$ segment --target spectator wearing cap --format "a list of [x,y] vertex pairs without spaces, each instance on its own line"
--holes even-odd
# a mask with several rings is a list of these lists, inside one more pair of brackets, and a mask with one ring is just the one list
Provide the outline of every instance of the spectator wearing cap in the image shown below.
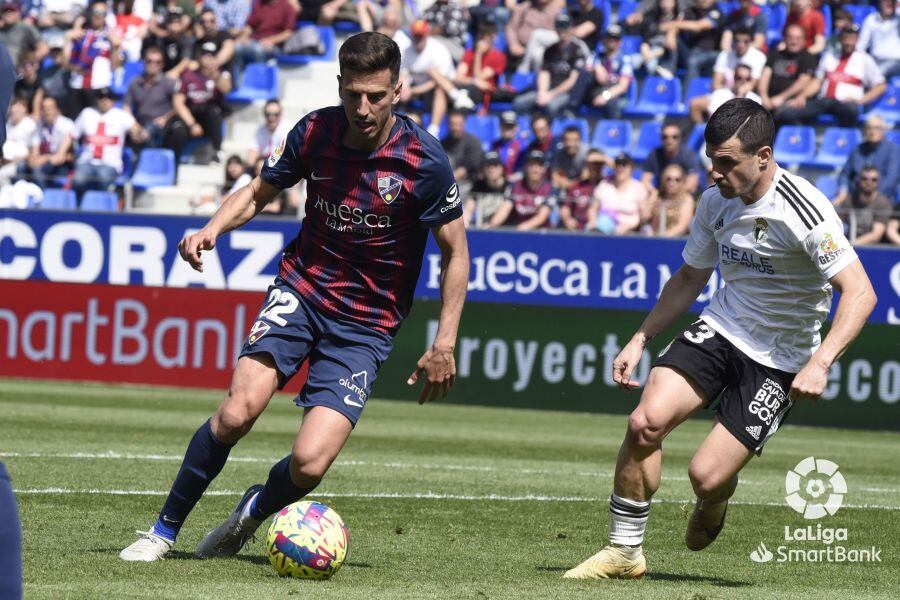
[[896,0],[879,0],[878,5],[878,11],[868,15],[862,23],[858,47],[862,50],[868,52],[875,60],[887,80],[900,73],[900,15],[897,11]]
[[163,70],[166,77],[174,81],[178,80],[183,72],[189,67],[194,50],[194,40],[184,25],[181,9],[169,11],[166,18],[164,36],[150,35],[145,41],[144,47],[154,46],[161,49],[164,61]]
[[87,107],[79,115],[75,122],[73,133],[73,138],[79,141],[80,149],[76,162],[72,185],[79,197],[88,189],[107,189],[114,185],[117,178],[123,174],[123,162],[122,155],[127,136],[135,136],[139,127],[131,114],[115,106],[114,95],[110,88],[102,88],[95,91],[96,107]]
[[65,33],[67,43],[64,49],[64,56],[70,72],[70,93],[71,110],[79,114],[86,107],[92,105],[95,98],[95,90],[106,88],[112,85],[113,72],[121,65],[121,55],[119,51],[121,39],[114,31],[109,29],[106,23],[108,4],[101,0],[93,0],[84,16],[78,18],[74,28]]
[[253,140],[246,153],[244,162],[249,165],[253,165],[259,157],[267,158],[276,147],[286,138],[292,127],[291,123],[282,117],[282,107],[278,99],[271,99],[264,104],[263,111],[264,123],[257,128]]
[[281,45],[293,34],[298,15],[297,9],[287,0],[255,0],[244,29],[236,40],[235,59],[240,67],[247,63],[265,61],[276,56],[280,50]]
[[565,4],[563,0],[527,0],[514,6],[505,30],[508,47],[508,53],[513,64],[518,65],[519,72],[534,72],[540,65],[544,49],[556,42],[558,38],[554,30],[555,17],[563,10]]
[[237,37],[243,30],[247,22],[252,4],[249,0],[204,0],[204,4],[205,10],[212,10],[215,16],[217,30],[228,33],[233,38]]
[[813,56],[818,56],[825,50],[826,42],[825,20],[823,13],[814,8],[812,0],[793,0],[790,5],[790,9],[786,21],[785,29],[789,26],[796,24],[803,28],[806,48]]
[[682,237],[688,234],[694,211],[694,197],[687,189],[686,185],[687,175],[682,167],[678,163],[673,163],[664,168],[660,176],[659,190],[652,190],[647,206],[647,223],[643,230],[646,235],[665,237]]
[[401,56],[401,73],[400,78],[403,83],[400,94],[400,102],[404,104],[421,97],[432,110],[432,119],[427,131],[436,137],[446,111],[446,101],[434,101],[436,83],[432,75],[439,74],[446,79],[452,79],[454,75],[454,67],[452,57],[445,46],[430,36],[430,27],[427,22],[420,20],[411,25],[412,44]]
[[467,196],[472,186],[473,180],[480,170],[483,159],[483,152],[480,139],[465,130],[466,117],[464,113],[454,111],[449,118],[448,135],[440,141],[449,159],[456,180],[460,187],[460,192],[463,197]]
[[123,109],[134,116],[139,126],[133,138],[136,147],[140,149],[146,146],[157,147],[163,145],[164,133],[175,114],[173,100],[177,83],[163,74],[164,62],[163,52],[158,46],[149,46],[145,49],[143,58],[144,70],[142,74],[131,81],[123,101]]
[[492,143],[491,150],[497,153],[500,160],[504,167],[505,176],[509,178],[520,171],[524,157],[525,145],[523,138],[519,133],[518,114],[512,110],[501,112],[500,119],[500,137]]
[[661,144],[649,154],[643,164],[643,170],[641,180],[649,190],[653,190],[660,180],[663,171],[672,164],[676,164],[681,167],[685,175],[685,190],[691,194],[695,194],[698,190],[700,165],[696,153],[692,151],[683,144],[683,135],[679,126],[674,123],[665,123],[661,131]]
[[51,96],[45,96],[41,102],[39,119],[36,130],[32,137],[24,175],[43,189],[54,186],[54,178],[67,176],[71,168],[72,160],[74,122],[61,114],[55,98]]
[[[691,118],[697,123],[701,122],[719,106],[729,99],[735,97],[749,97],[748,94],[753,94],[753,100],[760,101],[753,91],[766,63],[766,55],[753,46],[753,33],[748,29],[739,29],[734,31],[732,49],[720,51],[713,68],[712,94],[694,97],[690,103]],[[741,64],[749,68],[749,80],[745,75],[741,77],[742,81],[736,84],[736,71]]]
[[853,25],[841,32],[841,53],[837,54],[827,51],[820,61],[815,76],[793,105],[784,106],[775,113],[776,125],[812,123],[820,114],[832,114],[841,127],[855,127],[861,107],[877,100],[886,90],[885,78],[870,55],[857,48],[859,26]]
[[597,213],[594,219],[598,230],[609,235],[622,235],[635,232],[640,226],[649,194],[646,185],[633,179],[633,160],[626,154],[620,154],[614,160],[614,175],[612,181],[603,181],[596,187],[595,196]]
[[534,114],[531,120],[531,126],[533,138],[525,150],[526,156],[535,151],[539,151],[543,153],[545,161],[552,162],[555,151],[555,146],[549,119],[545,115],[539,114]]
[[634,78],[634,72],[631,61],[631,57],[621,52],[622,28],[617,24],[611,24],[603,36],[602,50],[595,58],[593,68],[580,73],[576,88],[572,92],[571,107],[576,108],[586,101],[593,107],[601,112],[605,118],[618,118],[627,103],[627,91]]
[[597,213],[597,201],[594,196],[594,191],[603,178],[603,170],[611,161],[600,149],[592,148],[587,152],[584,166],[576,181],[567,189],[560,206],[560,224],[568,230],[575,231],[594,230]]
[[660,25],[660,32],[665,34],[672,31],[678,34],[678,52],[679,60],[684,62],[687,69],[687,80],[708,74],[716,59],[721,48],[721,39],[724,28],[724,17],[715,4],[715,0],[696,0],[694,4],[684,12],[684,16]]
[[573,26],[573,34],[578,38],[582,40],[590,51],[594,50],[600,42],[602,37],[603,23],[604,16],[602,11],[596,6],[593,0],[577,0],[577,4],[570,8]]
[[490,220],[503,204],[509,192],[509,184],[500,155],[494,151],[490,151],[485,154],[480,174],[475,180],[471,191],[464,206],[464,221],[467,225],[472,224],[480,227]]
[[225,97],[232,89],[232,81],[230,73],[219,69],[214,44],[208,43],[201,47],[199,69],[185,71],[180,78],[179,84],[173,99],[173,106],[176,114],[165,136],[165,146],[173,149],[179,158],[189,138],[207,137],[214,149],[216,162],[221,160],[222,124],[227,112]]
[[435,2],[422,13],[422,19],[429,23],[431,30],[431,34],[434,38],[447,46],[455,62],[460,61],[463,55],[469,26],[468,13],[465,7],[460,5],[456,0],[435,0]]
[[867,165],[862,170],[859,176],[857,189],[850,196],[850,203],[838,210],[842,215],[844,222],[850,224],[851,228],[855,225],[855,238],[851,236],[854,245],[870,245],[880,243],[884,237],[891,215],[893,202],[879,190],[881,175],[878,169],[871,165]]
[[563,132],[561,143],[552,161],[551,180],[555,188],[563,193],[568,192],[579,180],[585,164],[588,148],[582,139],[581,130],[575,126],[567,126]]
[[808,86],[816,69],[817,61],[805,48],[804,34],[800,25],[793,25],[786,28],[784,36],[784,47],[771,50],[768,55],[766,65],[760,77],[757,88],[763,105],[767,110],[774,111],[785,105],[803,106],[795,100]]
[[219,29],[214,11],[206,7],[201,12],[198,18],[198,24],[196,28],[196,40],[194,46],[194,53],[189,68],[196,69],[201,47],[205,44],[215,44],[217,63],[222,70],[232,71],[235,51],[235,45],[233,37],[227,30]]
[[642,42],[640,46],[639,63],[634,64],[635,68],[642,65],[648,74],[661,76],[667,79],[673,78],[676,70],[678,54],[677,32],[676,28],[667,28],[664,32],[662,25],[676,20],[677,16],[675,0],[660,0],[648,9],[647,18],[637,11],[626,18],[626,24],[630,20],[635,22],[629,24],[635,27],[639,26]]
[[540,70],[537,77],[537,90],[518,96],[514,101],[514,108],[521,113],[527,113],[537,109],[546,111],[552,118],[569,109],[575,97],[571,93],[591,54],[582,41],[574,37],[571,27],[571,20],[568,15],[561,13],[556,17],[556,25],[560,40],[548,48],[544,55]]
[[536,149],[527,155],[522,179],[512,185],[509,196],[489,221],[488,227],[509,226],[521,231],[541,229],[549,226],[549,218],[556,203],[552,185],[546,177],[547,170],[544,153]]
[[483,101],[487,106],[492,100],[504,102],[513,100],[514,95],[512,91],[498,88],[499,75],[505,71],[507,62],[505,54],[493,47],[497,32],[496,26],[486,22],[479,27],[478,35],[473,48],[465,51],[462,61],[457,68],[455,77],[452,81],[444,77],[440,69],[432,69],[429,74],[436,84],[433,113],[434,119],[442,112],[438,110],[438,102],[445,112],[449,97],[455,109],[470,110]]
[[23,22],[19,3],[6,1],[0,4],[0,42],[6,45],[14,65],[18,65],[21,54],[30,53],[38,62],[47,54],[47,47],[36,27],[29,23]]
[[733,50],[734,32],[741,30],[747,30],[751,36],[750,46],[764,53],[767,49],[768,14],[761,9],[753,0],[739,0],[738,8],[729,14],[726,18],[727,27],[723,31],[721,42],[722,50]]
[[863,129],[864,139],[850,154],[839,175],[839,193],[833,200],[834,205],[841,205],[849,195],[857,191],[862,170],[867,166],[873,166],[880,172],[879,190],[890,198],[895,197],[900,186],[900,148],[885,137],[886,123],[880,115],[871,115],[867,119]]

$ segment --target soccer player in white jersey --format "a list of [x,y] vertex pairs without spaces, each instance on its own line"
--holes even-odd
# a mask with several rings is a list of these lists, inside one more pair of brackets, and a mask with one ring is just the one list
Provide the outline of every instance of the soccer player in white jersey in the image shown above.
[[[795,400],[820,398],[826,385],[828,370],[859,333],[876,302],[870,281],[843,232],[843,225],[827,198],[808,182],[779,168],[773,155],[774,125],[770,113],[750,99],[730,99],[711,116],[704,133],[715,185],[703,192],[683,255],[684,264],[666,284],[655,307],[614,361],[614,379],[621,388],[635,388],[631,375],[647,343],[689,309],[718,265],[727,286],[718,290],[697,321],[679,335],[661,352],[650,373],[639,404],[629,417],[626,436],[618,455],[610,504],[609,545],[563,575],[568,578],[639,578],[647,571],[642,546],[652,497],[660,485],[663,438],[690,415],[716,401],[714,426],[693,457],[688,472],[697,500],[684,540],[690,550],[701,550],[713,542],[723,527],[728,500],[735,493],[739,472],[778,429]],[[842,292],[831,328],[823,341],[818,330],[829,313],[833,288]]]

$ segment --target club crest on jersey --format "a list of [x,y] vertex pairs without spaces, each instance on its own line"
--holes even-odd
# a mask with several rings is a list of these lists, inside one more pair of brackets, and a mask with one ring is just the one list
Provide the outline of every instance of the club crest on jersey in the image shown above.
[[248,337],[249,344],[253,344],[267,333],[270,329],[270,325],[262,321],[256,321],[252,327]]
[[379,177],[377,181],[379,194],[386,204],[390,204],[397,198],[402,187],[402,181],[400,178],[393,176],[385,176],[383,177]]
[[763,218],[756,218],[753,230],[753,234],[756,245],[763,244],[767,240],[768,234],[768,222]]
[[274,167],[280,159],[284,151],[286,142],[286,137],[281,140],[281,141],[277,148],[273,150],[269,157],[267,162],[269,167]]

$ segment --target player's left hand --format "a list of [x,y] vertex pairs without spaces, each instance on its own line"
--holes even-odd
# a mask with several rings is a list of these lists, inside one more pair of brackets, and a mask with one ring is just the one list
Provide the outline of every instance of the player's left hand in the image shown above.
[[790,391],[791,400],[809,399],[815,402],[821,398],[828,381],[828,369],[816,362],[811,360],[797,374],[793,380]]
[[407,385],[415,385],[421,375],[425,375],[425,383],[419,396],[418,403],[423,404],[437,399],[440,392],[440,398],[445,398],[455,383],[456,367],[452,348],[438,348],[433,346],[424,353],[417,363],[416,370],[409,376]]

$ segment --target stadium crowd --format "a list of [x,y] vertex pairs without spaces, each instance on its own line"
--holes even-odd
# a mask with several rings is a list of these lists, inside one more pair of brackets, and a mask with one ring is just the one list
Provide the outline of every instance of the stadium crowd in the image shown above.
[[[900,13],[896,0],[859,4],[794,0],[788,5],[778,2],[691,0],[432,0],[22,0],[0,4],[0,36],[18,68],[15,95],[6,123],[8,138],[0,171],[0,205],[20,205],[30,186],[73,189],[80,200],[90,190],[115,190],[124,183],[141,153],[151,148],[169,149],[179,162],[221,163],[226,182],[221,192],[196,199],[194,211],[206,212],[257,171],[294,122],[274,96],[262,106],[263,121],[244,155],[224,156],[222,145],[234,89],[250,64],[277,64],[285,54],[323,53],[318,26],[336,26],[340,31],[377,30],[392,37],[403,51],[401,111],[414,117],[443,142],[466,200],[466,223],[478,227],[553,228],[609,234],[686,235],[697,199],[708,181],[701,126],[716,108],[732,97],[749,97],[772,111],[779,129],[775,154],[780,163],[820,176],[819,185],[847,217],[856,243],[900,243],[900,150],[896,128],[900,121]],[[268,208],[275,213],[296,214],[301,195],[293,189]],[[116,74],[125,74],[125,83],[116,89]]]

